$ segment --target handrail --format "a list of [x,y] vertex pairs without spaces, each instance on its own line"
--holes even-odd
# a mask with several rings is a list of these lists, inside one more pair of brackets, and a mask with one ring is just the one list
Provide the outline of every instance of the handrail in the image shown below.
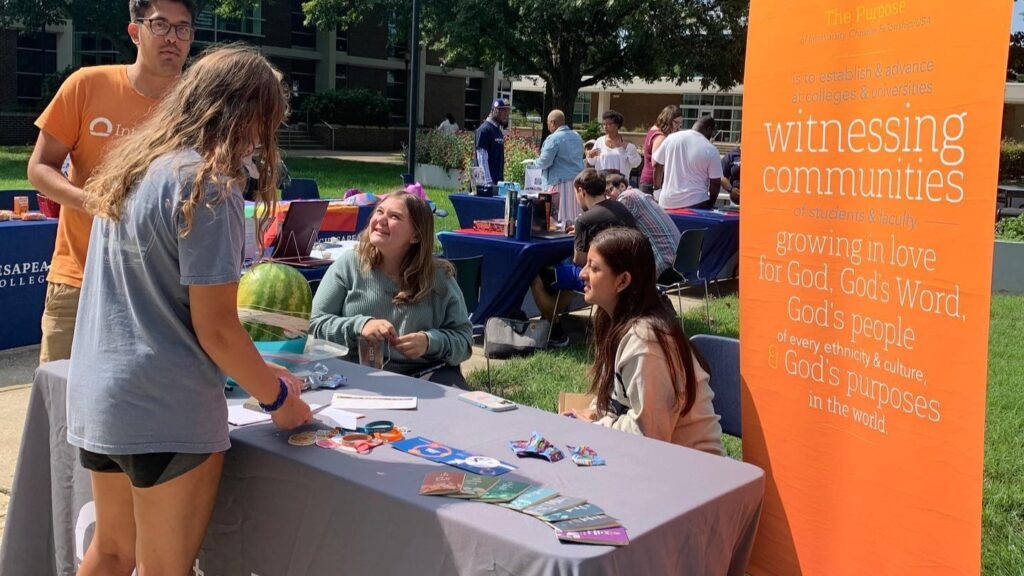
[[340,128],[340,126],[337,127],[321,119],[320,123],[324,125],[330,129],[332,138],[331,139],[331,150],[335,150],[335,134],[336,130]]
[[285,129],[286,127],[287,141],[286,146],[290,147],[291,143],[293,127],[286,122],[282,121],[281,124]]

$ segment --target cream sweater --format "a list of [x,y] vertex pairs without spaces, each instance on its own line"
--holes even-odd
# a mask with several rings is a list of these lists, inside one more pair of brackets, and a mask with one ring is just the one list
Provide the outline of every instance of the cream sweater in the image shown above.
[[[718,455],[725,455],[721,437],[720,417],[714,412],[712,401],[714,395],[709,385],[710,376],[702,369],[696,359],[692,359],[697,382],[695,400],[691,409],[685,416],[680,416],[670,375],[669,362],[646,321],[641,321],[634,325],[620,341],[615,358],[616,381],[612,390],[611,399],[620,403],[627,409],[620,416],[610,412],[599,416],[597,424],[634,434],[657,439]],[[591,408],[597,408],[595,400]]]

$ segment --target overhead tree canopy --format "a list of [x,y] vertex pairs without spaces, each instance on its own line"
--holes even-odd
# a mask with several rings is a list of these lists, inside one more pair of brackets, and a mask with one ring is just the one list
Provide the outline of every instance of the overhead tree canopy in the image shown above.
[[1007,72],[1007,80],[1017,82],[1024,80],[1024,32],[1015,32],[1011,34],[1010,41]]
[[[669,78],[682,83],[699,77],[706,86],[730,87],[742,80],[748,0],[646,0],[641,4],[619,0],[447,0],[423,2],[423,28],[426,47],[442,50],[448,63],[485,67],[499,63],[507,75],[538,74],[549,86],[554,106],[570,112],[580,88],[600,84],[613,84],[636,77],[646,80]],[[368,16],[384,12],[407,18],[411,10],[411,0],[308,0],[302,4],[308,21],[323,29],[350,25]]]

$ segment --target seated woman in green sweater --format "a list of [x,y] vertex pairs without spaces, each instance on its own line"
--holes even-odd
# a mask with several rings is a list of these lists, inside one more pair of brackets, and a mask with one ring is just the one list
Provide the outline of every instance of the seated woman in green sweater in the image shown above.
[[384,344],[388,360],[385,369],[409,375],[431,372],[429,380],[443,384],[466,387],[458,365],[471,356],[472,328],[461,292],[455,280],[452,266],[448,262],[433,258],[434,225],[432,212],[424,201],[404,191],[389,194],[376,208],[366,228],[360,235],[357,249],[342,254],[328,269],[313,299],[310,329],[314,336],[343,344],[349,348],[351,357],[356,357],[359,337]]
[[645,436],[724,456],[719,417],[714,411],[708,373],[694,352],[670,305],[656,288],[653,251],[648,240],[635,229],[619,227],[601,231],[590,245],[586,266],[581,272],[586,302],[598,306],[594,318],[595,363],[591,371],[593,378],[591,392],[596,398],[589,409],[575,415],[580,418],[629,433]]

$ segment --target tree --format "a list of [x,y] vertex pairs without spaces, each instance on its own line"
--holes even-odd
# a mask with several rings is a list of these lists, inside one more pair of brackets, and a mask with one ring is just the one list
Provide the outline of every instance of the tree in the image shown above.
[[41,30],[47,25],[58,24],[66,18],[67,11],[70,0],[0,0],[0,27],[11,27],[15,24],[19,24],[29,30]]
[[1007,72],[1007,80],[1016,82],[1021,80],[1024,75],[1024,32],[1013,32],[1010,37],[1009,54]]
[[[538,74],[548,84],[552,106],[571,111],[580,88],[599,84],[614,84],[636,77],[649,81],[666,77],[682,82],[700,77],[705,87],[729,88],[742,80],[748,0],[646,0],[642,3],[613,0],[448,0],[424,2],[422,22],[426,47],[442,50],[449,65],[471,65],[485,67],[499,63],[508,75]],[[323,29],[349,26],[371,15],[384,12],[407,18],[411,10],[410,0],[308,0],[302,4],[308,21]]]

